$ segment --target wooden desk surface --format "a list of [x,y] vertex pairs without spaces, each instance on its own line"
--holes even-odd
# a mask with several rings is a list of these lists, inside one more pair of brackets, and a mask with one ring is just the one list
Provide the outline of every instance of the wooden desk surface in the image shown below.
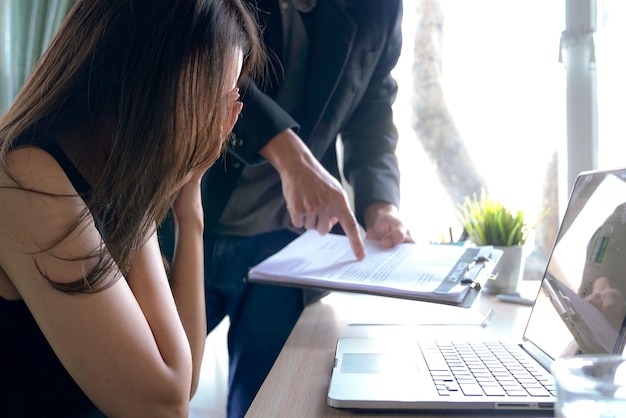
[[[321,301],[307,307],[301,316],[247,414],[247,418],[286,417],[334,417],[355,416],[355,412],[332,408],[327,405],[327,390],[333,365],[335,348],[338,339],[342,337],[379,337],[412,336],[419,338],[481,338],[520,341],[531,307],[501,302],[493,296],[481,294],[469,309],[373,296],[342,293],[332,293]],[[478,318],[472,325],[432,325],[425,312],[441,313],[453,317],[458,314],[459,322],[466,322],[467,318]],[[432,412],[421,414],[402,412],[377,413],[373,412],[360,412],[359,417],[379,417],[433,416]],[[520,289],[522,294],[534,297],[540,282],[521,282]],[[483,327],[478,323],[492,307],[496,310],[488,326]],[[449,413],[436,416],[459,416]]]

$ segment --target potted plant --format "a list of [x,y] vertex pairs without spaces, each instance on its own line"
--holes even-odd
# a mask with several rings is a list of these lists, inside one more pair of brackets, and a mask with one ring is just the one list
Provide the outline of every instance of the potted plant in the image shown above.
[[466,197],[458,213],[458,217],[467,234],[469,241],[478,246],[492,246],[503,251],[502,255],[493,272],[492,279],[487,281],[483,289],[488,293],[515,293],[522,273],[522,266],[523,248],[530,230],[524,219],[524,214],[521,210],[514,214],[498,200],[490,196],[483,190],[479,198],[475,192],[472,197]]

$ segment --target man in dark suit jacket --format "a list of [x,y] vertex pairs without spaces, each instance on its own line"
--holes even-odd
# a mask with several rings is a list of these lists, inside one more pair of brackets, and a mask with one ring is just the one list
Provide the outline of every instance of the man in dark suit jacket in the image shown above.
[[[305,305],[319,296],[296,288],[245,283],[248,269],[283,247],[306,229],[317,229],[322,235],[339,227],[349,237],[356,259],[365,256],[358,223],[364,228],[368,238],[379,239],[386,247],[411,239],[398,214],[399,194],[399,171],[395,152],[398,135],[392,119],[392,106],[398,87],[390,74],[401,54],[401,0],[258,0],[259,23],[264,29],[264,39],[270,60],[268,77],[257,85],[251,81],[241,89],[244,107],[229,144],[228,151],[207,174],[203,183],[205,218],[205,241],[207,316],[209,332],[227,315],[231,318],[228,340],[230,358],[228,412],[230,417],[243,417]],[[343,145],[340,151],[344,177],[354,192],[354,215],[350,208],[350,200],[341,185],[337,143],[339,136]]]

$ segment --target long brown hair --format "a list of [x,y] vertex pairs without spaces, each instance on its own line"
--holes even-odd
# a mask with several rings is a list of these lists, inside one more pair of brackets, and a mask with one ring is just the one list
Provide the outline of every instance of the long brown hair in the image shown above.
[[227,116],[226,84],[235,70],[233,60],[238,50],[244,53],[243,76],[259,68],[263,55],[253,14],[242,0],[78,0],[45,53],[32,72],[12,106],[0,120],[0,169],[6,169],[5,157],[17,140],[22,144],[35,144],[49,138],[63,140],[64,147],[73,150],[74,162],[90,183],[91,193],[87,201],[88,210],[50,248],[65,239],[90,216],[104,226],[104,248],[92,249],[79,259],[96,259],[96,265],[86,275],[69,284],[61,284],[44,275],[58,289],[70,292],[90,292],[104,289],[114,283],[104,281],[115,263],[122,273],[127,273],[133,256],[166,215],[183,178],[192,170],[212,164],[223,150],[226,133],[221,130]]

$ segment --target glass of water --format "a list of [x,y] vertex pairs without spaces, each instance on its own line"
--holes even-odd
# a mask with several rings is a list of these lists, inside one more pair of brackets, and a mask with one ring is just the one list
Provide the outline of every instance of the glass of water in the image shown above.
[[557,402],[555,409],[556,418],[609,418],[626,417],[626,357],[617,355],[603,354],[601,355],[584,355],[562,358],[553,362],[551,369],[556,382]]

